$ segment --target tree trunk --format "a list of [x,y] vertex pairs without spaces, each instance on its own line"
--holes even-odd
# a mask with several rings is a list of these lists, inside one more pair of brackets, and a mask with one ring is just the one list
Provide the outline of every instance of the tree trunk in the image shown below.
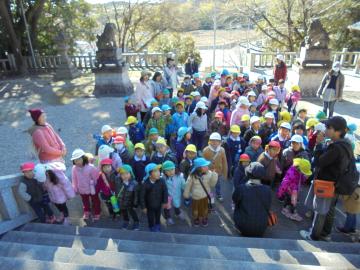
[[11,50],[11,53],[13,53],[15,57],[18,72],[22,74],[27,73],[27,70],[25,60],[21,52],[21,41],[16,35],[13,23],[7,9],[6,5],[5,0],[0,0],[0,16],[2,19],[3,24],[9,38],[9,46]]

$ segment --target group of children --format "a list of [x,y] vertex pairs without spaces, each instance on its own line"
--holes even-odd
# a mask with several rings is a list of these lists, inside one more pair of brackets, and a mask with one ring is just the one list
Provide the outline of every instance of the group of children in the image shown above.
[[[326,146],[325,129],[323,122],[327,117],[322,111],[312,118],[308,118],[306,108],[296,108],[302,94],[299,86],[293,86],[288,92],[282,79],[276,86],[272,79],[267,84],[265,78],[260,77],[254,82],[250,82],[248,74],[231,74],[225,69],[219,75],[215,72],[206,75],[203,83],[199,74],[186,78],[174,97],[169,97],[169,89],[153,99],[150,107],[140,120],[138,116],[138,105],[132,103],[131,98],[126,99],[125,109],[127,118],[123,126],[116,130],[108,125],[103,125],[100,135],[93,136],[97,140],[95,156],[78,149],[73,151],[71,159],[73,163],[71,182],[66,178],[64,173],[56,169],[40,164],[24,163],[21,168],[25,176],[21,188],[24,199],[28,201],[42,222],[51,222],[68,223],[68,211],[65,202],[74,197],[75,192],[81,196],[85,219],[99,220],[101,212],[101,201],[105,202],[111,216],[115,219],[117,215],[121,215],[124,229],[139,230],[139,219],[137,207],[146,213],[150,230],[155,232],[160,231],[160,216],[163,215],[168,225],[175,224],[173,217],[183,220],[185,216],[181,205],[191,206],[194,226],[208,226],[208,214],[215,197],[220,203],[224,200],[221,190],[222,183],[228,179],[232,179],[235,189],[248,181],[244,171],[250,163],[258,161],[265,167],[266,173],[261,182],[272,187],[278,186],[277,196],[283,203],[282,214],[295,221],[301,221],[302,217],[296,211],[298,196],[302,186],[312,174],[312,167],[316,162],[315,151],[323,151]],[[52,201],[62,214],[60,218],[55,219],[49,205]],[[356,126],[349,124],[349,138],[354,140],[353,133]],[[36,177],[37,172],[42,171],[43,182]]]

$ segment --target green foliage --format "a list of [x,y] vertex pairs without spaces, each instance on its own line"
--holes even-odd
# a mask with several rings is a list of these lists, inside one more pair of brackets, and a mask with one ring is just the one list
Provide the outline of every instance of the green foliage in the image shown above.
[[150,47],[150,50],[167,53],[176,51],[178,58],[179,63],[185,63],[189,55],[189,54],[193,54],[196,61],[200,64],[202,60],[199,52],[195,47],[195,42],[191,35],[187,34],[179,33],[169,33],[167,32],[158,37]]
[[47,2],[44,8],[44,12],[39,21],[38,31],[36,39],[36,48],[39,52],[47,54],[56,54],[56,49],[53,39],[60,31],[64,31],[69,37],[70,54],[75,52],[75,41],[80,40],[90,42],[95,40],[95,35],[94,30],[97,24],[93,17],[91,15],[92,6],[83,0],[74,0],[72,1],[59,1],[56,3]]

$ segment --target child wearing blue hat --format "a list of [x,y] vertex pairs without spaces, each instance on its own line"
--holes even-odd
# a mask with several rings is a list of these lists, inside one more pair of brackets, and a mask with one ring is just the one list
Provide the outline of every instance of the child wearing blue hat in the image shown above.
[[168,192],[166,184],[164,180],[160,176],[160,170],[161,166],[154,163],[149,163],[145,168],[145,174],[144,180],[141,191],[140,200],[140,206],[143,212],[147,214],[148,224],[150,231],[155,232],[160,232],[160,223],[161,209],[167,204],[168,200]]
[[166,183],[168,191],[168,202],[164,210],[164,216],[167,222],[167,225],[171,225],[175,224],[171,216],[171,208],[174,207],[175,216],[181,219],[184,219],[184,215],[180,209],[181,204],[182,192],[185,187],[185,180],[182,173],[177,169],[176,170],[175,164],[171,161],[166,161],[162,164],[163,176]]
[[211,201],[210,192],[212,187],[215,187],[218,179],[217,173],[209,170],[209,166],[211,162],[203,158],[196,158],[194,161],[193,168],[187,181],[185,189],[183,194],[185,199],[189,199],[191,193],[192,201],[192,213],[194,225],[196,227],[200,226],[207,227],[208,225],[208,219],[209,203],[211,206]]
[[182,127],[177,130],[177,138],[175,144],[175,150],[176,156],[178,163],[180,163],[184,157],[184,151],[187,145],[191,143],[191,128],[186,127]]

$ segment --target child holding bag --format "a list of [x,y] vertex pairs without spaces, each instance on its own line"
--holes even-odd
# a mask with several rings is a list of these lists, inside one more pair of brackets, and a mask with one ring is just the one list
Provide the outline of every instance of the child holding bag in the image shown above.
[[171,161],[166,161],[162,164],[163,176],[166,183],[168,191],[168,202],[164,210],[164,215],[167,222],[167,225],[171,225],[175,224],[171,216],[171,208],[174,207],[175,216],[181,219],[184,219],[184,214],[181,212],[180,207],[181,203],[182,191],[185,187],[185,180],[182,173],[178,170],[175,169],[175,164]]
[[306,159],[302,158],[296,158],[293,160],[293,164],[287,171],[284,178],[281,183],[279,189],[277,193],[277,198],[284,200],[284,204],[283,208],[281,212],[283,214],[288,218],[297,221],[301,221],[304,219],[297,213],[296,208],[298,196],[300,189],[301,184],[305,183],[307,178],[312,174],[310,162]]
[[192,201],[192,213],[194,225],[195,227],[199,227],[200,225],[204,227],[208,227],[208,221],[209,203],[211,203],[210,192],[212,187],[216,187],[215,186],[217,182],[218,176],[216,172],[209,171],[209,165],[212,163],[203,158],[195,158],[193,168],[189,177],[186,183],[186,186],[183,194],[185,199],[189,199],[191,193]]
[[[94,220],[98,220],[100,217],[100,212],[101,210],[100,205],[100,201],[95,189],[96,183],[99,176],[99,171],[96,167],[89,163],[89,160],[85,153],[82,149],[75,149],[72,154],[71,161],[73,162],[72,175],[72,185],[76,193],[80,194],[82,200],[83,206],[83,219],[88,220],[90,217],[91,211],[92,209],[94,216]],[[90,200],[92,208],[90,206]]]

